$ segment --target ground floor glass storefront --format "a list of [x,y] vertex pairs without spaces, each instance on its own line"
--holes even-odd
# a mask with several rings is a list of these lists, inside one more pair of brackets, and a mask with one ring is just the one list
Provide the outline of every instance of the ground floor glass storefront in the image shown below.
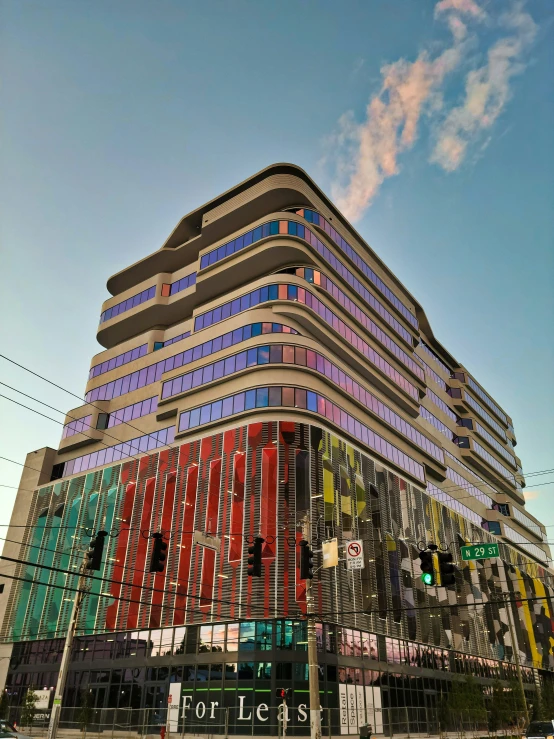
[[[309,730],[309,699],[306,622],[285,619],[196,626],[95,635],[76,638],[63,707],[80,707],[86,691],[99,722],[101,713],[126,715],[128,721],[139,719],[151,727],[164,722],[169,695],[172,701],[171,720],[173,731],[181,731],[188,721],[198,731],[222,732],[226,721],[230,732],[272,734],[277,721],[275,691],[279,687],[292,688],[288,730],[301,734]],[[368,721],[378,731],[388,731],[390,721],[414,732],[423,724],[433,727],[442,695],[448,692],[453,678],[470,674],[487,685],[497,678],[507,682],[515,678],[515,665],[330,624],[320,624],[317,629],[320,670],[320,699],[324,708],[323,723],[335,733],[358,733],[359,725]],[[29,686],[38,690],[55,688],[64,640],[58,639],[14,644],[6,688],[15,712]],[[530,668],[522,670],[528,691],[534,691],[535,676]]]

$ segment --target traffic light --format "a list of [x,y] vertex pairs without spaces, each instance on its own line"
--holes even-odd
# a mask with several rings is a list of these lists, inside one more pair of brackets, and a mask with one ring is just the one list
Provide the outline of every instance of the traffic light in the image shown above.
[[300,550],[300,579],[304,580],[313,578],[313,553],[306,540],[302,540],[299,542]]
[[94,539],[91,540],[90,547],[86,555],[85,569],[94,570],[99,571],[101,568],[101,563],[105,537],[108,535],[106,531],[99,531]]
[[278,699],[283,700],[290,700],[290,699],[292,695],[292,689],[290,688],[277,688],[275,694]]
[[256,537],[253,544],[248,547],[248,566],[247,573],[249,577],[261,577],[262,573],[262,544],[264,543],[265,539],[261,537]]
[[153,549],[150,562],[149,572],[163,572],[165,564],[167,545],[163,540],[163,533],[154,533],[151,537],[154,541]]
[[440,584],[444,587],[448,587],[455,584],[455,574],[454,576],[455,569],[453,563],[453,555],[449,552],[439,552],[438,555],[440,578]]
[[421,579],[425,586],[433,586],[435,583],[435,578],[434,555],[433,551],[427,550],[422,550],[419,554],[421,565],[420,564],[422,573]]

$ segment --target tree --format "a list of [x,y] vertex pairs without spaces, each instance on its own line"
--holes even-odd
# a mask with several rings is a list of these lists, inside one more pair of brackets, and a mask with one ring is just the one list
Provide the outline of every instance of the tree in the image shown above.
[[510,705],[504,685],[497,679],[493,682],[490,702],[489,721],[489,731],[495,732],[506,727],[510,721],[511,715]]
[[21,708],[20,721],[21,724],[26,727],[31,728],[34,721],[36,709],[36,704],[38,700],[38,697],[32,688],[28,688]]
[[94,696],[91,690],[85,687],[80,691],[80,707],[77,716],[77,720],[80,726],[82,733],[86,734],[87,728],[91,722],[93,714],[93,708]]
[[526,701],[524,693],[518,681],[513,678],[507,682],[510,693],[510,705],[511,721],[516,728],[517,726],[517,733],[520,733],[519,729],[523,727],[525,721]]
[[476,724],[483,724],[486,720],[486,712],[483,693],[480,684],[476,682],[473,676],[469,675],[462,681],[453,681],[451,689],[446,701],[446,711],[448,718],[448,723],[457,729],[463,731],[465,722],[469,721],[472,728],[475,728]]
[[544,714],[542,694],[541,691],[537,688],[534,694],[532,705],[532,711],[531,720],[535,721],[543,719],[543,712]]
[[554,681],[545,677],[541,689],[541,711],[543,720],[550,720],[554,719]]

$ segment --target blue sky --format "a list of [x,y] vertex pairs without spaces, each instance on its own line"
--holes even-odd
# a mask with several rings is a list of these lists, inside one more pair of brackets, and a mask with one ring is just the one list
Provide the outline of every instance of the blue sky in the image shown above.
[[[91,358],[100,348],[94,339],[108,276],[159,247],[183,214],[270,163],[287,160],[303,167],[354,219],[361,234],[424,306],[436,336],[474,375],[513,418],[524,471],[553,470],[554,264],[554,92],[551,72],[554,64],[553,5],[536,0],[518,6],[507,1],[421,0],[226,2],[66,0],[4,0],[0,14],[0,60],[3,70],[3,142],[0,174],[2,289],[2,353],[82,395]],[[23,462],[27,451],[59,443],[61,427],[1,398],[0,455]],[[0,380],[65,412],[79,403],[0,359]],[[529,510],[554,529],[553,491],[554,474],[528,478]],[[0,497],[0,524],[8,523],[15,490],[3,486]],[[17,486],[20,468],[0,460],[0,484]],[[1,393],[38,409],[38,405],[3,386]],[[63,415],[41,407],[41,411],[63,422]]]

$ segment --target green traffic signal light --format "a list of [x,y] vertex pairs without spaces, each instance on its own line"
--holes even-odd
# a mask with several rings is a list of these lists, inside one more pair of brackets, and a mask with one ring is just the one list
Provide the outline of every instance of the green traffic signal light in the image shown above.
[[425,586],[431,586],[435,585],[435,572],[434,551],[430,549],[419,551],[421,572],[422,570],[421,580]]
[[422,581],[425,585],[429,586],[434,584],[434,578],[433,574],[429,573],[424,573],[420,576]]

